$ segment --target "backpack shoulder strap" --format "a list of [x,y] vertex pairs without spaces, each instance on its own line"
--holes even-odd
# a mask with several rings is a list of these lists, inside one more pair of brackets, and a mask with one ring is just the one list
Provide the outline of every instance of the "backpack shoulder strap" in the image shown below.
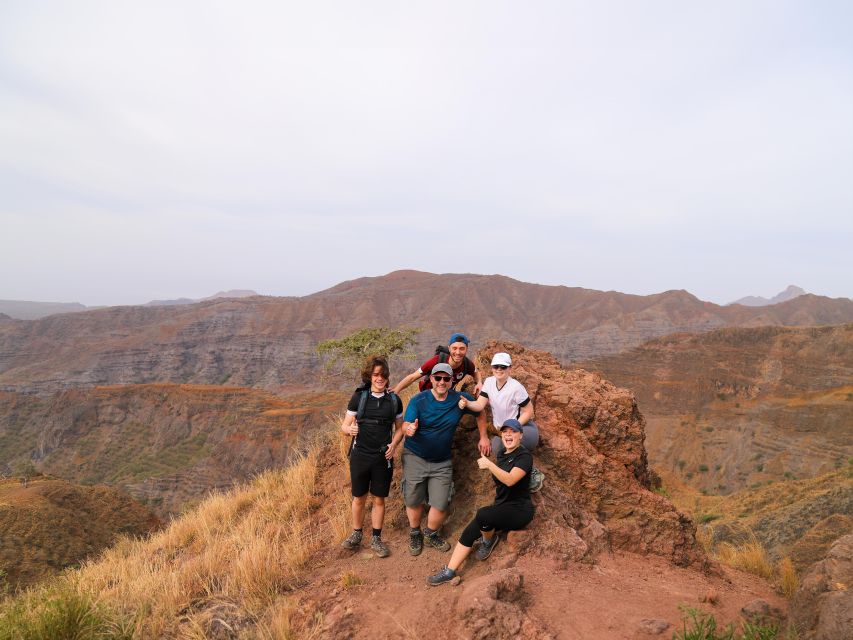
[[361,391],[361,394],[356,415],[356,420],[357,422],[363,418],[364,414],[369,393],[369,389],[365,389]]
[[469,375],[474,375],[476,371],[476,367],[472,361],[466,356],[464,358],[465,373]]

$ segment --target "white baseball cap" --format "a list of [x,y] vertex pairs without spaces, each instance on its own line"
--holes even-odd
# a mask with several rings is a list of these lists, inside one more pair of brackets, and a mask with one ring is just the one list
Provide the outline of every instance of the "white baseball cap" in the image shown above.
[[512,365],[512,361],[511,357],[508,353],[502,352],[497,352],[493,357],[491,363],[492,366],[497,365],[502,365],[508,367]]

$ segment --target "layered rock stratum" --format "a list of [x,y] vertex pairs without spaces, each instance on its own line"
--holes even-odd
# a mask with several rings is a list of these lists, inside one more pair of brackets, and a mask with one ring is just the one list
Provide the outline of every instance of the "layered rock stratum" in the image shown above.
[[679,290],[644,296],[524,283],[504,277],[463,274],[438,275],[413,271],[399,271],[381,277],[356,279],[302,298],[251,298],[214,300],[191,305],[152,307],[119,307],[46,317],[38,321],[0,321],[0,389],[46,393],[72,387],[157,382],[236,385],[272,389],[312,382],[319,368],[315,347],[320,340],[341,337],[366,326],[413,327],[422,329],[417,354],[428,354],[454,330],[470,332],[475,349],[489,338],[507,339],[553,353],[561,363],[622,351],[652,338],[680,331],[700,332],[726,326],[838,324],[853,321],[853,301],[807,295],[770,307],[717,306]]
[[699,488],[712,493],[726,493],[760,483],[811,477],[845,466],[853,454],[853,323],[837,326],[799,328],[780,327],[728,328],[700,334],[678,334],[656,339],[620,354],[605,356],[579,364],[600,373],[618,385],[633,389],[647,419],[647,446],[652,464]]
[[176,514],[200,500],[209,490],[224,490],[265,470],[287,464],[301,437],[316,430],[330,410],[343,407],[342,397],[334,393],[312,393],[281,398],[263,391],[231,387],[153,384],[103,387],[65,391],[46,398],[0,391],[0,451],[8,473],[27,461],[32,461],[39,471],[77,483],[90,484],[104,483],[122,488],[162,516]]

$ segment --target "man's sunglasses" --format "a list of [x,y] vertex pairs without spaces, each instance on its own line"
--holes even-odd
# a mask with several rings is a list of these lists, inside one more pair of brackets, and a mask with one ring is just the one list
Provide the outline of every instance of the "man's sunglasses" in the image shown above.
[[491,365],[493,369],[497,369],[504,370],[508,368],[506,365]]
[[433,379],[437,382],[448,382],[452,379],[451,378],[450,376],[442,376],[432,375]]

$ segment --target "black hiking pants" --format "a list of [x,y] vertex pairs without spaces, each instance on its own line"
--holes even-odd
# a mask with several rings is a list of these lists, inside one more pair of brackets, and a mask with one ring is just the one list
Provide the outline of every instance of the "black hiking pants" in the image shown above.
[[533,520],[534,512],[533,503],[504,503],[502,504],[494,504],[478,509],[474,519],[465,528],[459,539],[459,543],[467,547],[472,547],[475,541],[480,538],[483,531],[491,531],[496,529],[505,531],[522,529]]

